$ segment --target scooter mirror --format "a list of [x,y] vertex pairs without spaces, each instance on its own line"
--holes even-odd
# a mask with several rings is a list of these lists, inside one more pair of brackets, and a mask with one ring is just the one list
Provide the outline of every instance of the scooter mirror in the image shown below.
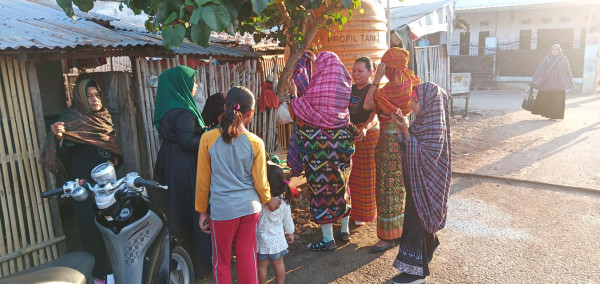
[[83,201],[87,199],[88,197],[88,193],[85,189],[84,187],[80,186],[76,188],[71,192],[71,196],[76,200],[79,201]]

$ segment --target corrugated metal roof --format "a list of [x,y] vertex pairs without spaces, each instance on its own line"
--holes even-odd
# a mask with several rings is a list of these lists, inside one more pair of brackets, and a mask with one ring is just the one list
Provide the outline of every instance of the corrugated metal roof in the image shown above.
[[47,20],[47,19],[16,21],[10,21],[0,20],[0,50],[27,48],[40,49],[73,48],[83,46],[103,47],[103,48],[153,45],[157,45],[156,41],[148,40],[134,34],[130,35],[116,32],[88,20],[73,20],[66,17],[62,19]]
[[579,5],[599,4],[599,0],[456,0],[456,10],[463,12],[486,10],[513,10],[527,7],[529,8],[559,6],[572,5],[570,6]]
[[[51,49],[73,48],[86,46],[108,48],[155,46],[162,49],[162,38],[158,35],[153,34],[140,27],[119,23],[116,19],[98,14],[82,17],[78,20],[69,19],[56,4],[45,2],[40,5],[41,0],[2,0],[0,4],[0,50],[7,50],[24,48],[29,49]],[[208,56],[225,56],[242,58],[253,57],[259,57],[256,53],[216,44],[204,48],[200,46],[186,41],[180,48],[172,51],[178,54],[192,54]],[[106,27],[87,19],[107,21],[115,28]]]
[[399,6],[395,7],[390,10],[390,29],[393,30],[397,29],[402,26],[407,25],[441,8],[454,2],[454,0],[443,0],[445,1],[431,2],[427,2],[414,5],[406,6]]
[[[248,57],[253,58],[260,57],[257,53],[213,43],[207,48],[201,46],[190,42],[184,39],[184,43],[177,49],[173,49],[172,51],[177,54],[191,54],[211,56]],[[162,45],[162,39],[160,35],[150,33],[144,28],[138,26],[117,22],[112,22],[111,26],[115,27],[115,32],[125,35],[133,36],[137,36],[146,40],[153,40],[157,45]]]

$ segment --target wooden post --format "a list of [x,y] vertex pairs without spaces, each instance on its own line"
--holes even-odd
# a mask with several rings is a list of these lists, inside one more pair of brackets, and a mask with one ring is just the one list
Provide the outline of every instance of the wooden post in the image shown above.
[[144,89],[147,115],[149,116],[149,128],[151,136],[152,154],[152,166],[155,160],[156,161],[158,150],[160,143],[157,131],[154,127],[154,98],[151,89],[149,85],[149,80],[150,76],[148,73],[148,63],[145,58],[140,58],[140,65],[142,73],[142,85]]
[[152,151],[153,147],[151,143],[151,129],[148,129],[150,119],[146,111],[147,109],[144,97],[145,97],[143,88],[142,87],[141,69],[140,64],[140,59],[135,57],[132,61],[133,66],[131,67],[136,71],[137,85],[137,100],[138,110],[141,114],[143,122],[144,132],[145,133],[144,138],[146,153],[146,169],[145,171],[147,175],[152,173],[153,169],[152,164],[153,163],[152,156]]
[[184,54],[183,57],[183,62],[184,66],[188,66],[187,57],[188,56]]

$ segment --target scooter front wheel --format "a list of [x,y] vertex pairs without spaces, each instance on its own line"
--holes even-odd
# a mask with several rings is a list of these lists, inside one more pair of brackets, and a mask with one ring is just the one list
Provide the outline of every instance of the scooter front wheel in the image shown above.
[[169,284],[193,284],[195,281],[194,277],[194,273],[192,261],[188,253],[181,246],[177,246],[172,250],[171,257],[171,268],[169,278]]

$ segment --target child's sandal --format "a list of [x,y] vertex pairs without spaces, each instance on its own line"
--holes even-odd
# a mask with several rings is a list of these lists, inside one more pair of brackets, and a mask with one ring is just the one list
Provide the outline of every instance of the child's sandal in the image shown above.
[[307,247],[308,250],[313,251],[333,251],[337,248],[334,240],[333,240],[326,242],[322,240],[318,241],[320,242],[314,243],[309,243]]

